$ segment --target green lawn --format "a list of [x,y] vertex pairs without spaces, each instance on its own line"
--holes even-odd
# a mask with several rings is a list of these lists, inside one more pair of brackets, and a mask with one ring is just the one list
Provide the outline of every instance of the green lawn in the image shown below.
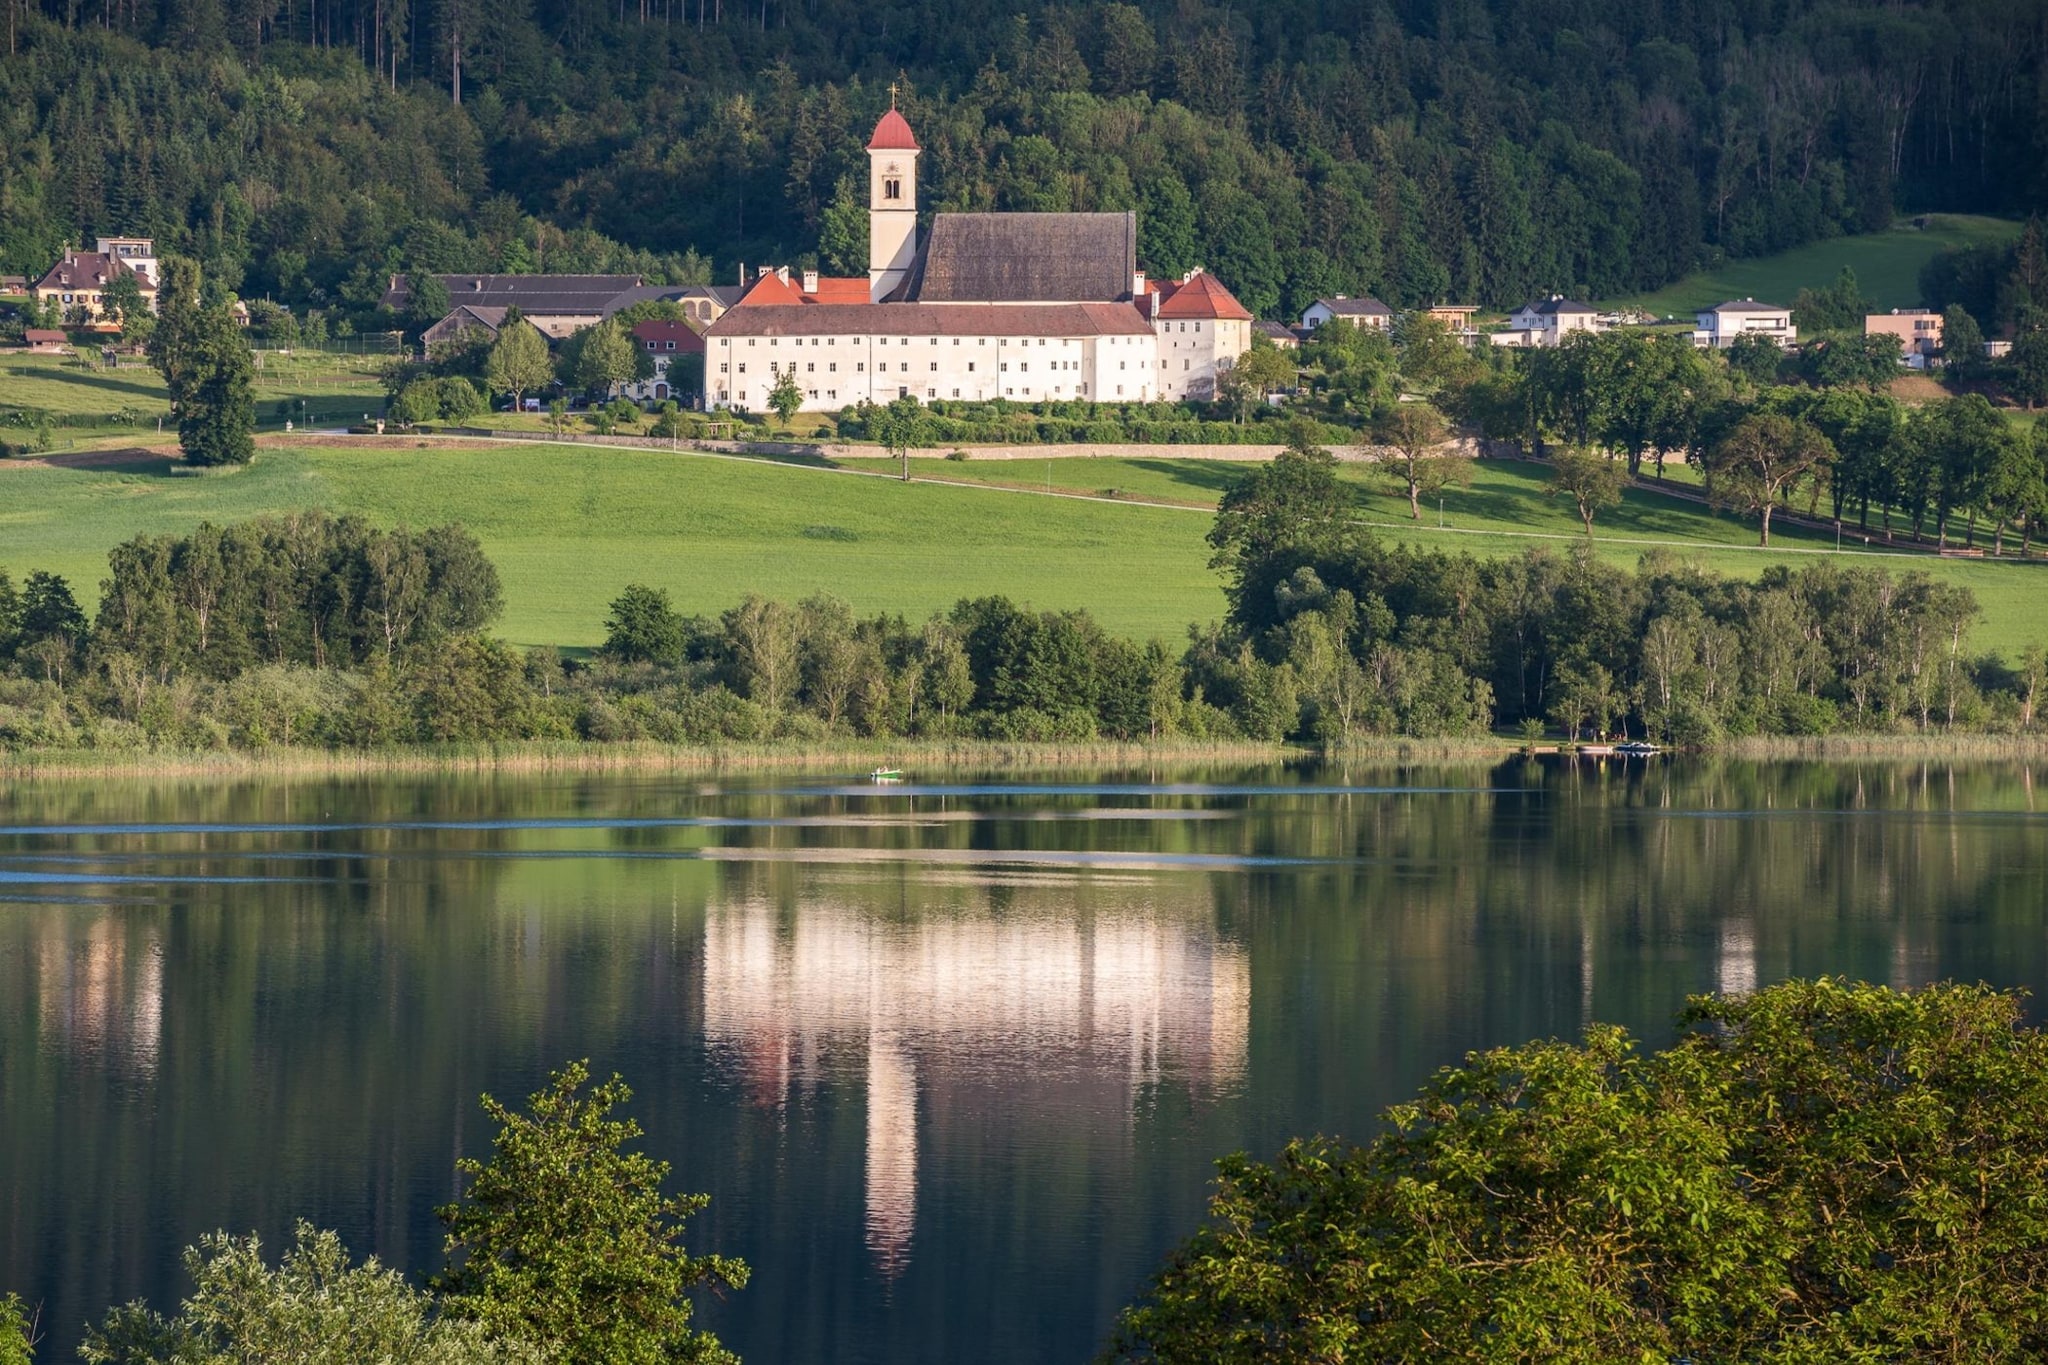
[[1681,315],[1731,299],[1745,297],[1790,306],[1800,288],[1830,284],[1845,265],[1853,269],[1863,290],[1881,309],[1919,306],[1918,274],[1923,265],[1942,249],[2017,237],[2021,225],[2010,220],[1938,213],[1923,231],[1906,224],[1885,232],[1837,238],[1805,246],[1770,257],[1730,262],[1716,269],[1695,274],[1655,292],[1605,301],[1618,306],[1637,306],[1661,315]]
[[[1118,633],[1178,639],[1187,623],[1219,616],[1223,598],[1206,564],[1207,508],[1244,466],[1183,458],[1053,460],[1054,490],[1120,489],[1125,501],[1033,496],[1048,474],[1046,461],[914,461],[917,476],[1022,487],[913,485],[773,461],[732,460],[613,448],[518,446],[469,450],[412,444],[369,449],[265,450],[250,469],[205,477],[173,475],[167,462],[136,470],[0,466],[0,561],[15,572],[50,567],[91,596],[110,546],[141,530],[175,530],[309,505],[362,514],[381,524],[461,521],[477,532],[506,579],[505,635],[517,643],[591,644],[601,638],[605,604],[629,581],[666,587],[686,611],[716,612],[751,590],[791,599],[831,591],[863,611],[888,610],[919,616],[969,594],[1003,593],[1042,607],[1086,607]],[[1416,525],[1402,499],[1368,486],[1363,514],[1392,538],[1488,555],[1577,545],[1581,530],[1570,505],[1543,493],[1544,470],[1516,462],[1485,463],[1469,489],[1454,489]],[[1833,548],[1833,537],[1785,529],[1760,553],[1751,524],[1654,493],[1635,493],[1600,519],[1598,553],[1626,566],[1659,545],[1721,573],[1750,576],[1772,562],[1807,564]],[[1974,644],[2008,653],[2048,631],[2039,603],[2048,565],[1855,555],[1849,561],[1920,569],[1971,587],[1986,610]],[[1141,506],[1140,498],[1191,504],[1188,508]],[[1367,484],[1368,470],[1347,465],[1343,476]]]
[[406,447],[263,452],[250,469],[206,477],[174,476],[167,465],[124,470],[0,467],[0,558],[17,576],[30,567],[62,571],[87,596],[103,575],[106,549],[141,530],[165,531],[311,505],[363,514],[381,524],[461,521],[477,532],[506,580],[507,610],[500,630],[517,643],[590,644],[600,640],[606,603],[631,581],[668,588],[684,610],[716,612],[751,590],[791,599],[818,592],[834,592],[864,611],[893,610],[921,616],[967,594],[1006,593],[1044,607],[1088,607],[1114,631],[1179,637],[1187,622],[1219,616],[1223,600],[1206,562],[1204,514],[899,483],[774,464],[619,449],[523,446],[470,450]]
[[[120,357],[117,369],[87,368],[71,357],[16,355],[0,358],[0,416],[13,409],[47,413],[59,420],[58,443],[122,432],[154,436],[159,418],[168,418],[169,402],[161,377],[142,358]],[[265,353],[254,384],[259,424],[265,429],[280,428],[286,417],[324,425],[350,423],[382,411],[382,386],[373,368],[378,358],[310,353],[289,358]],[[91,427],[67,428],[60,425],[65,418],[97,419]]]

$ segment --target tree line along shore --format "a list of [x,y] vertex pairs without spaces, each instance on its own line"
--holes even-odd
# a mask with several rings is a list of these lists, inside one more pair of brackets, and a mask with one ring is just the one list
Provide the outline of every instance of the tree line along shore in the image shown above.
[[15,752],[161,755],[302,749],[379,753],[416,745],[565,744],[825,749],[890,740],[1005,745],[1344,745],[1398,737],[1449,744],[1629,736],[1700,748],[1753,737],[2035,735],[2046,662],[2038,642],[2008,659],[1971,649],[1972,594],[1919,573],[1838,564],[1770,568],[1754,582],[1716,576],[1654,551],[1628,571],[1578,549],[1487,559],[1386,543],[1358,523],[1329,453],[1306,438],[1226,491],[1209,536],[1228,611],[1175,643],[1118,638],[1083,611],[1039,611],[996,595],[961,600],[923,620],[859,614],[829,594],[790,603],[750,594],[715,616],[685,616],[660,589],[633,584],[604,606],[606,642],[586,659],[512,646],[488,633],[504,602],[497,571],[473,535],[457,526],[388,530],[318,511],[132,539],[115,549],[91,620],[63,577],[40,570],[0,581],[0,743]]

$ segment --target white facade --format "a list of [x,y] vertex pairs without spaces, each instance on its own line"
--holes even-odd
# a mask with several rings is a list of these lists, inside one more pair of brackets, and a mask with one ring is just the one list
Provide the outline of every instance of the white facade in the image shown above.
[[1125,334],[1048,336],[988,335],[856,335],[712,336],[709,346],[707,389],[712,404],[763,412],[780,373],[793,372],[804,390],[806,411],[836,411],[866,401],[883,404],[906,395],[922,400],[973,400],[1134,402],[1166,396],[1156,337],[1137,331]]
[[1507,330],[1490,334],[1489,341],[1494,345],[1516,347],[1556,347],[1574,332],[1598,333],[1606,329],[1596,309],[1553,295],[1550,299],[1525,304],[1510,315]]
[[1797,339],[1789,309],[1745,299],[1724,303],[1713,309],[1702,310],[1696,314],[1697,327],[1692,334],[1693,345],[1700,348],[1725,349],[1742,335],[1753,333],[1767,337],[1783,348]]
[[149,288],[161,287],[161,274],[152,239],[135,237],[97,238],[95,250],[99,253],[118,259],[136,273]]
[[1341,319],[1358,328],[1390,332],[1393,321],[1393,312],[1376,300],[1362,299],[1348,299],[1341,295],[1334,298],[1316,300],[1303,311],[1300,322],[1304,329],[1313,330],[1334,319]]
[[[865,302],[857,281],[822,281],[807,275],[799,290],[784,272],[766,272],[706,332],[706,405],[764,412],[779,378],[793,374],[802,391],[804,411],[831,411],[910,396],[920,401],[1118,402],[1214,398],[1218,378],[1249,347],[1253,319],[1219,282],[1197,270],[1178,283],[1148,286],[1126,261],[1117,263],[1129,290],[1117,298],[1093,249],[1059,258],[1091,267],[1033,295],[1019,288],[1010,298],[905,302],[902,295],[930,282],[916,235],[916,143],[908,125],[894,109],[884,115],[870,144],[870,265]],[[1002,237],[1026,242],[1017,255],[1046,260],[1043,231],[1034,239],[1029,215],[1017,215],[988,250],[1000,253]],[[1125,251],[1133,250],[1134,221],[1120,228]],[[829,286],[851,284],[853,298]]]
[[1249,347],[1252,321],[1232,319],[1160,317],[1155,322],[1160,397],[1169,400],[1192,399],[1206,402],[1215,399],[1217,381]]

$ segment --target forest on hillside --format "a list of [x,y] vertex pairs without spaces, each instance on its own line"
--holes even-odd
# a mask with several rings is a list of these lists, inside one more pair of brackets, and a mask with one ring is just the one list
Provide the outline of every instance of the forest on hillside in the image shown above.
[[1262,315],[1294,310],[1320,294],[1373,292],[1399,305],[1458,298],[1498,306],[1550,289],[1598,297],[1661,285],[1697,266],[1887,225],[1903,209],[2029,214],[2048,206],[2048,0],[1259,0],[1158,0],[1100,5],[1058,0],[147,0],[0,0],[0,271],[41,271],[65,244],[101,233],[145,233],[202,261],[213,288],[366,317],[390,270],[632,271],[663,281],[731,280],[741,262],[864,263],[863,141],[894,85],[927,151],[920,171],[926,209],[1138,209],[1141,264],[1162,275],[1204,263]]

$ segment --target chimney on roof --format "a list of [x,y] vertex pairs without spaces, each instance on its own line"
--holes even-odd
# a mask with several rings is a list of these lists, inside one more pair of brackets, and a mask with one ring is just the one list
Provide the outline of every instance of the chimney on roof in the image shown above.
[[1132,294],[1134,299],[1140,299],[1144,297],[1146,290],[1146,273],[1142,270],[1137,270],[1133,277]]
[[1204,272],[1204,268],[1200,264],[1190,268],[1183,276],[1180,283],[1184,285],[1190,282],[1197,276]]
[[819,284],[819,272],[814,269],[807,269],[802,272],[802,293],[814,295],[818,292]]
[[785,285],[789,283],[789,269],[786,264],[776,268],[774,273],[779,281]]
[[482,283],[481,278],[473,278],[472,291],[478,292],[482,292]]

